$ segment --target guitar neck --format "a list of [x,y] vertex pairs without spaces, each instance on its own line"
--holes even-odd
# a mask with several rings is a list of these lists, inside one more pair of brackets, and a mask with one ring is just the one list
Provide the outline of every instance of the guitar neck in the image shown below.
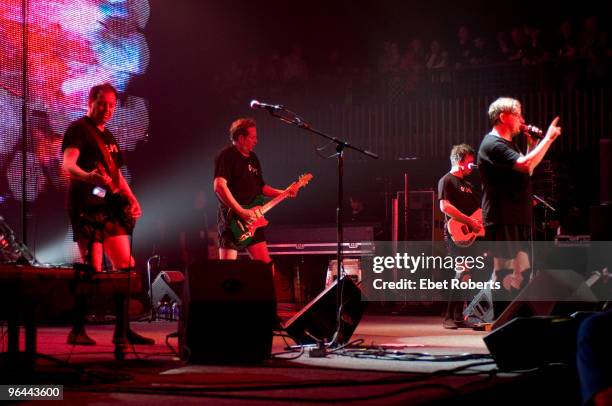
[[288,197],[289,195],[288,191],[285,191],[274,198],[262,206],[261,212],[264,214],[271,209]]

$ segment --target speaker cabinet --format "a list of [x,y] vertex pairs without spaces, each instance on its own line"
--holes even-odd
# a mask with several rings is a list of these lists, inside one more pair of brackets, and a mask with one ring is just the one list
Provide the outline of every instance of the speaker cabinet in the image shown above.
[[554,313],[558,315],[566,315],[578,310],[592,310],[596,305],[598,300],[586,283],[581,275],[571,270],[562,269],[560,270],[541,270],[508,306],[493,324],[492,329],[495,330],[516,317],[543,316],[550,315]]
[[276,322],[276,303],[271,266],[259,261],[241,260],[209,260],[195,262],[188,266],[186,274],[181,322],[179,328],[180,345],[182,358],[190,363],[199,364],[220,364],[255,363],[270,358],[272,343],[272,332]]
[[572,366],[575,356],[577,330],[579,326],[579,321],[571,317],[539,316],[530,318],[519,317],[514,319],[488,334],[483,338],[486,345],[500,370],[504,371],[515,370],[522,370],[540,367],[552,363],[564,363]]
[[340,288],[342,300],[339,334],[336,339],[336,343],[343,344],[348,342],[361,319],[367,302],[361,301],[361,291],[350,278],[343,277],[338,285],[337,279],[285,324],[285,331],[300,344],[312,344],[319,340],[331,341],[336,330],[336,305],[338,288]]

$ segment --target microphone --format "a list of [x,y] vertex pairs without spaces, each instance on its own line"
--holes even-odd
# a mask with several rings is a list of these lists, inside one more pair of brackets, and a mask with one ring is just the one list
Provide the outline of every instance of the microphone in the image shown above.
[[531,136],[540,139],[544,138],[543,131],[539,128],[535,126],[522,124],[520,127],[520,131],[525,134],[529,136]]
[[280,105],[273,105],[264,103],[260,103],[260,102],[256,100],[252,100],[250,103],[250,107],[253,109],[257,109],[257,108],[261,109],[274,110],[282,110],[284,106]]
[[470,163],[467,165],[469,169],[473,170],[474,169],[478,169],[478,165],[473,163]]

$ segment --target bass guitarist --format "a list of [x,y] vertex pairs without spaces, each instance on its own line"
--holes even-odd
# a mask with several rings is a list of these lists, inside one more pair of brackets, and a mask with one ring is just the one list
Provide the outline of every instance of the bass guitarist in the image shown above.
[[[135,219],[141,216],[141,209],[137,199],[119,169],[123,164],[122,156],[115,138],[105,125],[113,116],[117,101],[117,90],[109,83],[92,87],[89,93],[87,115],[71,123],[65,133],[62,144],[63,158],[62,166],[70,178],[67,202],[74,240],[78,245],[82,261],[90,265],[98,272],[102,271],[103,255],[107,256],[115,270],[133,269],[134,265],[129,237],[135,225]],[[85,319],[83,298],[77,297],[77,313],[73,329],[68,338],[68,343],[75,345],[95,345],[95,341],[86,334],[84,323]],[[115,331],[114,341],[122,341],[126,339],[133,344],[154,344],[153,340],[142,336],[129,329],[125,338],[122,332]]]
[[[453,146],[450,154],[451,170],[438,181],[438,190],[440,209],[445,215],[447,223],[452,219],[464,224],[470,232],[477,234],[483,231],[482,220],[472,215],[480,209],[481,194],[466,178],[472,171],[475,155],[473,148],[465,143]],[[463,312],[464,301],[457,300],[453,295],[454,291],[450,290],[448,306],[443,324],[444,328],[455,329],[461,327],[469,327],[464,323]],[[447,227],[444,227],[444,235],[449,254],[453,256],[477,256],[471,254],[472,248],[463,248],[455,242]],[[461,272],[456,272],[455,278],[464,279],[471,277],[469,270],[465,269]]]
[[[245,246],[236,240],[230,226],[231,216],[237,216],[246,223],[252,223],[263,215],[259,206],[248,208],[242,206],[249,206],[260,194],[272,198],[286,192],[267,185],[263,179],[261,166],[258,157],[253,151],[257,143],[257,133],[255,120],[248,118],[239,118],[232,123],[229,130],[231,145],[223,149],[215,158],[215,170],[213,188],[219,200],[218,219],[219,255],[220,259],[236,259],[238,250],[245,247],[252,259],[273,265],[266,242],[263,227],[257,229],[252,237]],[[298,187],[291,186],[287,191],[291,198],[297,195]]]

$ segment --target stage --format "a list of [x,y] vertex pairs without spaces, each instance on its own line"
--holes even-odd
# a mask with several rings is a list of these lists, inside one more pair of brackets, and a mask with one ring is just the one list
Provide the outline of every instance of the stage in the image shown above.
[[[97,341],[96,347],[66,345],[68,327],[40,327],[38,334],[38,352],[46,357],[38,360],[35,372],[30,374],[29,383],[64,384],[64,399],[74,404],[105,404],[124,402],[153,405],[174,402],[185,404],[200,403],[204,399],[220,404],[248,403],[253,404],[285,403],[298,404],[310,403],[357,402],[361,404],[445,404],[467,401],[477,404],[492,402],[499,404],[558,400],[564,404],[579,404],[578,389],[570,371],[565,368],[552,366],[545,369],[507,373],[499,373],[482,339],[486,333],[467,329],[445,330],[438,316],[379,315],[366,313],[351,340],[362,340],[342,354],[330,354],[323,358],[311,358],[307,349],[300,357],[298,352],[284,354],[286,345],[282,337],[274,336],[273,359],[258,365],[187,365],[173,353],[177,348],[177,338],[169,338],[169,347],[165,337],[177,330],[177,321],[132,322],[133,329],[156,340],[155,346],[135,346],[129,349],[123,362],[113,358],[112,325],[88,325],[88,334]],[[378,347],[380,351],[363,353],[365,346]],[[210,333],[223,339],[223,334],[212,327]],[[244,340],[249,340],[249,331],[244,332]],[[442,355],[449,357],[450,361],[441,360]],[[16,378],[7,378],[6,383]]]
[[[596,310],[611,318],[612,285],[612,15],[601,1],[560,4],[519,0],[511,3],[389,0],[285,2],[194,0],[5,0],[0,3],[0,343],[0,384],[64,385],[64,399],[75,404],[225,403],[518,404],[581,404],[606,391],[612,396],[612,323],[590,315]],[[95,346],[68,346],[69,324],[77,331],[86,316]],[[126,346],[128,317],[134,331],[155,339],[155,346]],[[445,309],[448,323],[491,323],[491,332],[442,328]],[[328,348],[294,348],[312,338],[336,341]],[[177,334],[179,313],[191,334]],[[215,359],[209,363],[187,363],[179,348],[194,360]],[[269,339],[281,316],[283,330]],[[248,357],[267,361],[244,366]],[[148,321],[149,310],[164,320]],[[224,261],[249,257],[258,261]]]

